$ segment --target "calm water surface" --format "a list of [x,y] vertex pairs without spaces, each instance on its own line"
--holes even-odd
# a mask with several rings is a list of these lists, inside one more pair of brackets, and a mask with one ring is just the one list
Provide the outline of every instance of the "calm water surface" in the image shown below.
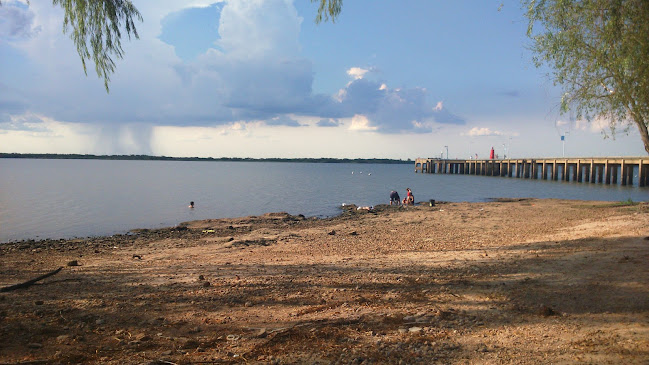
[[[184,221],[212,218],[235,217],[282,211],[309,216],[327,217],[339,214],[342,202],[360,205],[387,204],[389,192],[396,189],[403,198],[407,186],[412,189],[417,201],[435,200],[456,202],[463,201],[476,202],[498,197],[525,197],[620,201],[624,200],[645,201],[649,199],[649,188],[596,185],[490,177],[414,173],[414,165],[283,163],[261,162],[214,162],[0,159],[0,242],[29,239],[81,237],[122,233],[134,228],[154,228],[172,226]],[[195,201],[196,209],[188,209],[189,201]]]

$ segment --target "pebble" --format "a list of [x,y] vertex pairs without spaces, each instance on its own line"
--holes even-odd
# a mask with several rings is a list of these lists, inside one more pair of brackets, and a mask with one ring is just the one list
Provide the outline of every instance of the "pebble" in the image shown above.
[[410,327],[408,330],[408,332],[415,334],[418,334],[422,332],[423,328],[421,327]]
[[69,261],[67,264],[67,266],[80,266],[77,260],[71,260],[73,261]]

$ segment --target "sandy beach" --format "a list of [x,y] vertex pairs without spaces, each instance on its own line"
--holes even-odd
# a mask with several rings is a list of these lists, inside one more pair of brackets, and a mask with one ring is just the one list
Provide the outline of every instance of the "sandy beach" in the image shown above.
[[253,217],[187,222],[168,229],[140,230],[129,235],[84,239],[10,243],[0,245],[0,288],[21,283],[63,267],[61,271],[22,289],[0,291],[0,364],[386,364],[573,364],[578,363],[649,364],[649,203],[625,203],[521,199],[481,203],[446,203],[408,207],[378,206],[372,212],[347,206],[338,218],[318,219],[274,213]]

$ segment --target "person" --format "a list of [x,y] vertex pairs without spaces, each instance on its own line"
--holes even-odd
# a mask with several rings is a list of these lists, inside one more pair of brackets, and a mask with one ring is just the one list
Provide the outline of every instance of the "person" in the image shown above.
[[191,201],[189,207],[191,209],[195,208],[194,207],[194,201]]
[[390,194],[390,205],[394,205],[392,204],[399,205],[400,203],[400,197],[398,193],[398,192],[393,190]]
[[406,203],[404,204],[414,205],[414,196],[410,188],[407,188],[407,195],[405,199]]

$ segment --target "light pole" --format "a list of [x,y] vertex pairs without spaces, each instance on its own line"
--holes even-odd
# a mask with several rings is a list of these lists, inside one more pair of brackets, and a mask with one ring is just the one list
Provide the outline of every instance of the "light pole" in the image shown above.
[[561,136],[562,146],[562,157],[566,158],[565,157],[565,136],[569,134],[569,132],[567,131]]

